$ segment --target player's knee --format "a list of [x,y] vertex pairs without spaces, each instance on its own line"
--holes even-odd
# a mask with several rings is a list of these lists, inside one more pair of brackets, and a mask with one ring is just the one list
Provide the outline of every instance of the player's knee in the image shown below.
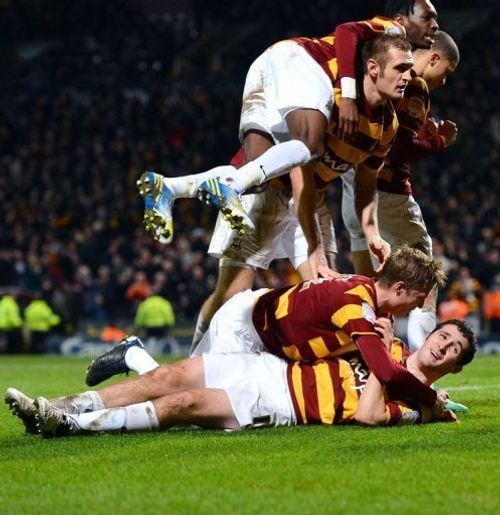
[[167,364],[161,365],[147,374],[148,378],[153,384],[160,385],[168,385],[170,387],[182,387],[184,375],[184,362],[180,362],[173,364]]
[[294,139],[301,141],[307,148],[313,158],[321,156],[325,152],[325,147],[321,138],[314,132],[308,131],[306,127],[304,130],[299,133],[295,135]]
[[325,152],[324,137],[326,129],[326,119],[323,114],[318,111],[312,110],[298,110],[291,113],[287,116],[287,120],[290,130],[291,138],[299,140],[305,144],[313,158],[321,156]]
[[315,158],[319,157],[323,155],[326,149],[324,144],[322,140],[318,141],[310,141],[306,143],[310,152],[311,152],[311,155]]
[[172,365],[164,364],[147,373],[143,377],[153,383],[160,384],[164,381],[171,375],[170,369]]
[[180,393],[178,400],[180,405],[186,410],[194,414],[199,410],[203,408],[203,398],[201,390],[187,390],[187,391]]

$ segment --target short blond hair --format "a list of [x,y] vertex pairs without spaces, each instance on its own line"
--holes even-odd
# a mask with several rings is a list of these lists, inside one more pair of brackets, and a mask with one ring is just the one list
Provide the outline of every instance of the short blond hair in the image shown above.
[[389,257],[381,271],[375,276],[381,285],[388,287],[399,281],[404,282],[406,290],[415,290],[423,292],[429,292],[435,285],[439,288],[444,287],[446,280],[446,273],[441,264],[430,257],[420,250],[411,247],[405,244],[400,247]]

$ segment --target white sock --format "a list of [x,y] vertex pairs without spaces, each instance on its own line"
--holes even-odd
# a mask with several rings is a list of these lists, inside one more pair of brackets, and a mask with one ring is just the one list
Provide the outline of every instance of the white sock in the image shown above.
[[125,362],[129,369],[141,375],[151,371],[155,369],[160,366],[158,362],[144,349],[136,346],[133,346],[126,350],[125,357]]
[[259,157],[243,166],[235,173],[232,186],[238,193],[242,193],[247,189],[252,186],[258,185],[284,174],[289,171],[292,167],[304,165],[312,159],[312,155],[306,145],[301,140],[293,140],[286,142],[277,144],[270,148]]
[[105,406],[99,393],[95,391],[88,391],[79,394],[51,399],[50,402],[58,408],[63,410],[68,413],[75,414],[80,414],[104,409]]
[[200,341],[207,330],[209,325],[203,316],[201,312],[200,313],[197,320],[195,329],[190,350],[190,355],[194,350]]
[[132,405],[125,407],[105,409],[89,413],[72,416],[80,428],[87,431],[118,431],[124,429],[128,431],[150,431],[159,428],[159,421],[153,403],[150,401]]
[[436,326],[436,313],[434,309],[429,307],[425,307],[423,308],[416,308],[410,312],[408,320],[408,343],[410,351],[414,352],[422,346],[428,336]]
[[174,198],[192,198],[196,197],[200,184],[211,178],[219,177],[232,176],[235,174],[236,168],[230,165],[225,165],[223,166],[219,166],[198,174],[178,177],[164,177],[164,183],[172,192]]

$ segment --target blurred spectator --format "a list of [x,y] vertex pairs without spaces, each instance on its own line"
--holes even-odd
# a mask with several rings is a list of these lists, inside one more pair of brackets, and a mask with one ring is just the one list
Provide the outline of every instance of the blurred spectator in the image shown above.
[[151,286],[144,271],[139,271],[135,273],[133,281],[127,289],[125,296],[127,300],[132,302],[136,305],[151,295]]
[[160,338],[166,335],[175,323],[175,316],[170,302],[164,298],[158,295],[152,295],[141,302],[138,306],[134,324],[138,331],[148,337],[156,337]]
[[100,337],[102,341],[110,343],[117,343],[121,341],[127,337],[126,332],[119,328],[113,325],[106,325],[102,330]]
[[61,320],[59,316],[54,312],[45,299],[39,295],[29,303],[24,312],[25,326],[27,330],[28,344],[28,352],[35,354],[39,354],[45,352],[45,343],[53,328],[60,324]]
[[478,312],[480,309],[480,294],[482,289],[480,284],[475,278],[471,277],[469,269],[465,266],[461,266],[459,270],[457,278],[452,282],[449,288],[449,297],[452,299],[459,299],[466,302],[469,310],[469,312]]
[[470,313],[470,309],[468,303],[463,299],[458,297],[454,297],[442,302],[438,306],[438,314],[440,322],[452,319],[459,319],[464,320]]
[[491,290],[485,292],[483,300],[483,315],[487,323],[488,328],[490,333],[500,333],[500,273],[496,273]]
[[4,295],[0,300],[0,334],[4,340],[5,352],[9,354],[13,354],[22,353],[23,349],[22,331],[21,333],[22,321],[21,314],[19,306],[15,298],[10,295]]

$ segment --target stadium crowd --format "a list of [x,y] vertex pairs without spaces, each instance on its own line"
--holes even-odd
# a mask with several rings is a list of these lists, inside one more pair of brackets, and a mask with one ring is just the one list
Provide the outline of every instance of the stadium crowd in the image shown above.
[[[229,160],[238,147],[237,129],[244,72],[253,58],[253,47],[260,52],[270,37],[264,18],[256,18],[251,30],[263,36],[247,48],[241,38],[234,41],[235,53],[225,48],[232,43],[218,36],[223,18],[228,26],[246,27],[264,2],[246,2],[246,7],[213,8],[206,2],[192,2],[193,9],[158,14],[140,10],[133,1],[86,2],[84,19],[79,7],[63,8],[64,2],[33,2],[7,2],[0,15],[3,45],[10,41],[25,49],[25,61],[10,55],[7,70],[0,71],[0,159],[2,171],[0,175],[0,295],[11,292],[23,301],[40,291],[70,330],[85,319],[99,325],[132,318],[141,299],[155,292],[172,301],[177,321],[192,322],[204,300],[214,288],[218,263],[206,254],[216,213],[196,200],[178,201],[175,212],[176,236],[171,246],[161,246],[146,235],[141,224],[143,208],[134,183],[142,171],[152,168],[167,176],[198,172]],[[483,297],[500,289],[500,232],[499,193],[500,103],[496,89],[500,76],[500,68],[492,40],[500,40],[493,6],[486,22],[457,36],[462,56],[457,73],[433,98],[433,116],[454,120],[460,129],[459,142],[439,157],[425,160],[414,167],[414,191],[434,241],[434,251],[449,272],[448,288],[440,292],[440,303],[455,298],[466,304],[469,313],[481,314]],[[336,23],[359,17],[360,7],[355,1],[341,11],[318,0],[316,10],[307,10],[301,25],[299,1],[276,2],[284,16],[273,34],[274,41],[287,36],[287,19],[297,31],[318,24],[315,34],[328,33]],[[338,269],[349,272],[348,237],[340,222],[340,184],[332,185],[328,196],[337,232],[339,250]],[[296,279],[287,263],[281,262],[259,278],[256,286],[284,284]],[[488,310],[486,328],[497,329],[499,312]],[[222,51],[210,50],[215,57],[207,61],[202,49],[210,44]],[[328,24],[312,13],[328,13]],[[40,11],[29,11],[36,4]]]

